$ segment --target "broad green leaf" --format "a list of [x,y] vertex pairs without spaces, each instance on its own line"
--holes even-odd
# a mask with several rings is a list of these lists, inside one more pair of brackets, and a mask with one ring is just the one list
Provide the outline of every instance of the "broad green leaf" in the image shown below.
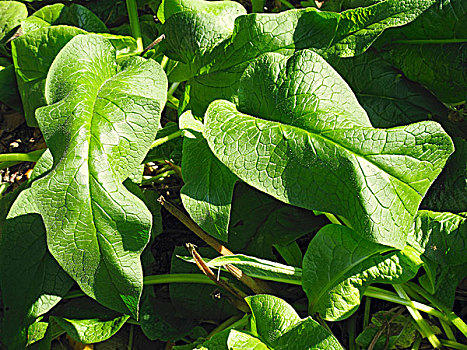
[[[46,313],[59,302],[72,286],[73,281],[57,263],[47,249],[45,228],[40,215],[29,213],[30,206],[34,199],[23,190],[21,200],[16,200],[9,214],[8,220],[5,221],[6,213],[0,219],[0,288],[4,311],[0,331],[3,343],[10,345],[11,349],[24,349],[27,341],[28,327],[39,316]],[[46,152],[38,162],[32,175],[38,177],[43,175],[49,168],[50,153]],[[0,200],[1,205],[5,201],[11,205],[19,193],[11,192]]]
[[276,260],[272,247],[278,244],[286,245],[305,235],[314,231],[323,226],[328,221],[322,216],[316,216],[310,211],[300,208],[287,205],[268,195],[242,183],[238,183],[235,188],[232,205],[230,222],[228,232],[228,246],[232,251],[271,260]]
[[409,246],[400,251],[393,250],[389,247],[373,243],[364,239],[349,228],[339,225],[327,225],[318,232],[309,245],[304,257],[303,266],[302,286],[308,297],[310,314],[319,313],[325,320],[336,321],[349,317],[358,307],[366,287],[373,283],[403,283],[414,277],[422,264],[419,254]]
[[[229,222],[232,198],[235,184],[238,179],[231,171],[216,158],[213,155],[206,141],[201,133],[195,130],[189,130],[189,133],[185,133],[182,152],[182,173],[184,184],[180,192],[183,205],[194,221],[204,230],[210,234],[226,242],[228,237],[227,233]],[[193,116],[185,113],[181,119],[180,123],[197,126]]]
[[467,257],[465,253],[467,245],[467,213],[456,214],[445,212],[419,211],[415,221],[414,233],[409,238],[409,242],[421,255],[426,273],[420,280],[423,286],[432,294],[449,307],[453,306],[456,287],[467,274]]
[[325,58],[350,86],[355,94],[359,102],[366,111],[374,127],[384,128],[398,126],[414,122],[431,119],[440,120],[447,117],[447,109],[432,95],[419,85],[409,80],[390,64],[386,61],[375,50],[369,50],[363,54],[350,58],[341,58],[330,55]]
[[424,209],[439,211],[447,211],[455,213],[459,213],[467,210],[467,141],[460,138],[454,138],[455,151],[448,161],[445,168],[430,189],[420,206]]
[[212,350],[241,350],[245,349],[258,350],[274,349],[275,350],[296,350],[311,349],[318,350],[322,349],[332,350],[343,349],[335,337],[310,317],[301,319],[292,307],[282,299],[271,295],[255,295],[245,298],[252,312],[250,328],[246,330],[241,327],[223,331],[202,344],[194,347],[195,349]]
[[45,6],[35,12],[21,23],[22,30],[25,34],[40,28],[56,25],[67,25],[77,27],[89,32],[105,33],[109,31],[106,26],[94,13],[84,6],[77,4],[71,4],[67,6],[61,3]]
[[29,326],[28,331],[28,345],[32,344],[44,338],[46,334],[47,329],[49,325],[47,322],[43,322],[37,321],[35,322]]
[[287,59],[276,54],[268,54],[259,58],[245,71],[240,84],[238,108],[230,102],[219,100],[212,103],[206,113],[204,134],[212,151],[231,171],[248,184],[286,203],[304,208],[342,215],[360,235],[371,241],[399,248],[405,247],[406,236],[422,198],[431,184],[441,171],[453,148],[452,141],[437,123],[428,121],[390,129],[374,129],[346,84],[320,56],[310,50],[304,50]]
[[50,317],[50,321],[56,323],[71,337],[75,340],[85,344],[95,343],[105,341],[118,332],[128,319],[130,315],[122,315],[105,308],[93,301],[94,300],[84,299],[79,299],[71,300],[60,308]]
[[[170,298],[173,305],[188,318],[197,319],[204,319],[206,316],[206,310],[209,310],[209,319],[222,321],[231,316],[239,313],[239,311],[231,305],[225,296],[228,293],[222,290],[220,294],[218,286],[184,283],[173,283],[169,285]],[[172,256],[170,273],[199,273],[199,269],[196,265],[187,263],[176,256],[181,255],[185,255],[188,251],[183,247],[176,247]],[[210,257],[215,257],[215,252],[210,248],[199,248],[198,251],[201,256]],[[219,298],[214,296],[221,294]]]
[[40,29],[21,36],[12,42],[12,55],[17,79],[18,89],[22,100],[25,117],[29,126],[38,126],[37,121],[35,119],[35,110],[39,107],[46,105],[45,92],[45,83],[48,71],[53,61],[62,48],[74,37],[79,34],[85,34],[83,30],[74,27],[62,26],[54,26]]
[[0,4],[0,46],[3,46],[10,37],[14,34],[14,30],[21,24],[21,20],[27,17],[28,13],[25,5],[19,2],[15,1],[1,1]]
[[306,348],[313,349],[343,349],[335,337],[310,317],[301,319],[292,307],[283,300],[271,295],[256,295],[245,298],[251,309],[252,313],[251,328],[252,334],[257,336],[272,349],[286,349],[297,350]]
[[[166,96],[167,80],[161,68],[156,62],[134,57],[118,65],[116,61],[116,52],[109,41],[97,35],[80,35],[73,39],[62,49],[50,68],[46,84],[46,98],[49,105],[38,110],[36,116],[45,139],[54,158],[54,168],[46,175],[38,179],[18,197],[17,202],[21,203],[22,197],[32,198],[28,211],[40,214],[47,230],[47,241],[48,249],[63,268],[79,285],[85,293],[107,307],[137,317],[139,299],[142,288],[142,273],[139,257],[148,240],[151,227],[151,214],[142,202],[121,184],[142,161],[155,135]],[[15,212],[15,203],[12,208],[12,216]]]
[[404,27],[390,30],[378,41],[378,46],[383,50],[386,57],[410,79],[419,82],[424,85],[430,90],[442,101],[449,104],[456,104],[465,102],[466,98],[467,72],[465,68],[467,53],[467,10],[464,0],[438,0],[416,20]]
[[238,16],[246,14],[246,10],[241,4],[231,1],[177,0],[164,0],[159,8],[158,17],[164,25],[163,29],[167,39],[162,42],[164,49],[164,53],[170,57],[189,65],[194,61],[205,55],[209,54],[212,50],[215,47],[231,36],[234,28],[234,21]]

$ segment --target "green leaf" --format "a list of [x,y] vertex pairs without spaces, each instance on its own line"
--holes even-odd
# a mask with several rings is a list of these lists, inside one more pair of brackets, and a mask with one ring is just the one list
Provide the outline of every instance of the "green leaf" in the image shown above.
[[465,68],[467,53],[467,9],[463,0],[439,0],[416,20],[404,27],[390,30],[379,40],[377,45],[382,49],[386,58],[404,73],[409,79],[419,82],[424,85],[430,90],[442,101],[449,104],[456,104],[465,102],[466,98],[467,73]]
[[0,102],[1,102],[18,111],[21,111],[21,101],[18,90],[17,86],[15,73],[14,66],[10,64],[6,66],[0,66]]
[[[135,167],[139,166],[155,136],[160,116],[166,97],[167,81],[162,69],[156,62],[134,57],[118,65],[116,61],[116,52],[109,41],[97,35],[80,35],[73,39],[62,49],[50,68],[46,84],[46,97],[49,105],[38,110],[36,116],[45,139],[54,158],[54,167],[48,174],[36,181],[18,197],[17,202],[21,202],[22,196],[30,199],[28,211],[40,214],[47,230],[48,249],[63,268],[79,285],[85,293],[107,307],[137,317],[139,300],[142,288],[142,272],[139,257],[148,240],[151,227],[151,214],[140,199],[131,194],[122,184]],[[10,215],[15,215],[15,202]]]
[[19,2],[15,1],[0,1],[0,21],[1,25],[0,32],[0,46],[4,46],[8,39],[10,39],[14,32],[21,23],[21,20],[25,19],[28,14],[27,9],[25,5]]
[[[39,316],[46,313],[59,302],[72,286],[73,281],[57,263],[47,249],[45,228],[40,215],[29,213],[29,208],[34,199],[26,190],[20,193],[22,199],[17,199],[10,211],[6,221],[3,212],[0,222],[0,288],[4,311],[0,331],[3,343],[10,345],[12,349],[24,349],[27,342],[28,327]],[[44,175],[49,168],[50,153],[46,152],[37,163],[33,176],[38,177]],[[3,197],[0,203],[12,203],[19,194],[11,191],[7,196]]]
[[271,349],[286,349],[297,350],[306,348],[317,349],[343,349],[335,337],[310,317],[301,319],[292,307],[283,300],[274,296],[268,295],[256,295],[245,298],[252,311],[252,316],[251,329],[253,334],[257,336],[267,344]]
[[404,248],[407,234],[422,198],[431,184],[441,171],[453,148],[452,141],[437,123],[429,121],[391,129],[374,129],[347,85],[318,54],[304,49],[288,59],[275,53],[264,55],[250,65],[240,83],[238,109],[248,114],[240,113],[234,104],[220,100],[213,102],[206,112],[204,134],[212,151],[231,171],[248,184],[286,203],[304,208],[342,215],[360,235],[371,241],[399,248]]
[[276,259],[272,249],[273,245],[286,245],[305,235],[314,231],[323,226],[328,221],[322,216],[316,216],[310,211],[300,208],[284,204],[276,199],[243,183],[238,183],[235,188],[228,234],[229,234],[228,245],[229,249],[249,255],[271,260]]
[[351,315],[358,307],[366,287],[373,283],[403,283],[414,277],[422,264],[418,253],[408,245],[401,251],[390,250],[391,248],[365,240],[349,228],[339,225],[327,225],[318,232],[309,245],[304,257],[303,268],[302,286],[308,297],[310,314],[318,312],[325,319],[331,321],[343,320]]
[[283,350],[287,349],[294,350],[311,349],[318,350],[322,349],[332,350],[343,349],[335,337],[310,317],[301,319],[292,307],[282,299],[271,295],[255,295],[245,298],[252,312],[250,330],[243,330],[242,327],[229,329],[217,334],[201,345],[196,346],[195,349],[217,350],[246,349],[257,350],[268,349]]
[[453,138],[455,146],[455,152],[449,159],[445,168],[430,189],[420,206],[424,209],[439,211],[447,211],[455,213],[459,213],[467,209],[467,141],[460,138]]
[[[291,54],[296,50],[311,48],[331,52],[337,55],[346,57],[360,54],[366,50],[386,28],[403,25],[410,22],[431,5],[434,0],[425,1],[417,0],[402,2],[394,0],[387,0],[367,8],[353,9],[342,13],[322,12],[314,8],[291,10],[275,14],[251,14],[238,16],[235,21],[232,35],[215,46],[215,40],[207,41],[216,31],[204,13],[188,11],[179,12],[167,19],[164,31],[166,35],[165,48],[166,55],[182,62],[168,77],[174,81],[182,81],[190,79],[185,94],[185,109],[192,109],[195,115],[202,115],[211,101],[218,99],[234,100],[239,80],[249,62],[265,52],[279,52]],[[204,46],[202,54],[189,59],[180,57],[176,52],[194,52],[193,47]],[[218,21],[227,21],[227,17],[220,14]],[[176,3],[176,0],[164,0],[168,3]]]
[[417,329],[413,320],[409,317],[402,315],[395,315],[395,311],[379,311],[372,316],[371,324],[356,338],[356,343],[366,349],[370,346],[375,336],[380,335],[374,346],[374,350],[395,349],[405,349],[410,347],[416,339],[417,333]]
[[[171,303],[160,301],[149,295],[147,295],[142,298],[140,323],[143,333],[151,340],[169,341],[174,342],[179,340],[189,335],[192,333],[197,321],[178,311],[177,306]],[[197,330],[205,330],[198,326]]]
[[105,24],[91,11],[87,8],[78,4],[71,4],[67,6],[61,3],[45,6],[34,13],[22,22],[22,29],[25,34],[41,28],[56,25],[65,25],[77,27],[89,32],[106,33],[109,31]]
[[108,339],[121,329],[130,316],[128,315],[121,315],[105,308],[93,301],[94,300],[84,299],[76,299],[70,301],[59,309],[50,318],[50,322],[55,322],[71,337],[75,340],[85,344],[95,343],[104,341]]
[[375,50],[369,50],[363,54],[350,58],[341,58],[334,56],[327,56],[326,59],[346,81],[352,89],[361,105],[366,111],[374,127],[383,128],[398,126],[414,122],[435,118],[437,120],[447,119],[447,109],[430,93],[419,85],[409,80],[390,64],[386,61]]
[[19,37],[12,42],[12,55],[17,79],[18,89],[22,100],[25,117],[29,126],[38,126],[37,121],[35,119],[35,110],[39,107],[46,105],[45,92],[45,83],[48,71],[53,61],[62,48],[76,35],[86,33],[82,30],[74,27],[62,26],[54,26],[37,30]]
[[[236,176],[214,156],[202,134],[198,131],[190,130],[189,134],[186,133],[183,141],[182,160],[182,173],[184,184],[180,192],[183,205],[193,220],[204,230],[210,234],[224,241],[229,237],[227,233],[229,222],[232,198],[235,184],[238,180]],[[180,123],[197,126],[192,115],[185,113],[181,119]]]
[[415,221],[414,233],[409,238],[409,243],[419,252],[424,263],[424,268],[427,274],[419,280],[425,288],[447,306],[451,308],[454,302],[455,291],[457,286],[466,275],[467,269],[467,258],[465,252],[465,248],[467,245],[467,213],[456,214],[445,212],[419,211]]

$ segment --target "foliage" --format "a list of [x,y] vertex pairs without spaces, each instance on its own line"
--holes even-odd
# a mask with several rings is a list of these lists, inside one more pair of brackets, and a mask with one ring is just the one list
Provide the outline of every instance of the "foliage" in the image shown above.
[[[237,1],[182,0],[97,2],[83,1],[65,2],[0,1],[0,102],[23,113],[28,126],[39,128],[49,149],[29,155],[36,163],[29,181],[0,198],[0,246],[1,344],[8,349],[50,348],[52,340],[64,333],[83,344],[100,342],[116,336],[121,328],[138,329],[146,339],[175,342],[175,349],[291,349],[406,348],[426,338],[432,347],[450,346],[461,349],[467,333],[467,325],[454,312],[456,287],[467,274],[467,177],[466,76],[467,18],[463,0],[407,0],[337,1],[301,3],[302,7],[285,10],[278,5],[268,13],[260,13],[267,2],[252,1],[253,14]],[[218,252],[188,244],[189,257],[183,247],[163,249],[176,220],[163,214],[164,231],[157,197],[162,194],[161,205]],[[354,324],[363,296],[403,305],[411,316],[382,303],[369,324],[369,307],[365,306],[365,320],[357,338]],[[2,169],[25,159],[22,155],[0,154]],[[154,289],[151,285],[170,283],[169,289]],[[416,310],[432,315],[430,324]],[[193,242],[193,236],[183,237],[183,243]],[[165,259],[170,268],[157,266]]]

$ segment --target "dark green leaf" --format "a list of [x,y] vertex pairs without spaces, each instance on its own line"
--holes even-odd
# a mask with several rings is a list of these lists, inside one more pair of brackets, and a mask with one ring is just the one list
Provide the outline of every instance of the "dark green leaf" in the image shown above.
[[72,4],[68,6],[60,3],[46,6],[35,12],[22,22],[22,29],[25,34],[40,28],[56,25],[65,25],[77,27],[89,32],[106,33],[109,31],[104,23],[91,11],[82,5],[76,4]]
[[1,1],[0,4],[0,46],[3,46],[6,42],[14,33],[14,32],[21,23],[22,20],[26,18],[28,14],[27,9],[25,5],[19,2],[15,1]]
[[467,63],[467,9],[464,0],[439,0],[416,20],[404,27],[390,30],[379,40],[378,46],[382,48],[385,56],[397,67],[401,69],[405,76],[426,86],[443,102],[453,104],[461,103],[466,100],[467,72],[465,68]]
[[430,210],[443,211],[447,211],[455,213],[459,213],[467,210],[467,141],[460,138],[454,138],[455,151],[448,161],[445,168],[430,189],[421,204],[422,208]]
[[276,260],[271,247],[276,244],[288,244],[300,237],[318,229],[326,223],[326,219],[322,216],[316,216],[310,211],[284,204],[276,199],[245,184],[241,183],[236,185],[232,205],[229,233],[228,246],[232,251],[267,259]]
[[18,111],[21,111],[21,101],[18,90],[17,86],[15,73],[14,66],[11,64],[2,67],[0,63],[0,102],[1,102]]
[[50,322],[55,322],[70,336],[77,341],[86,344],[101,342],[108,339],[116,333],[124,324],[128,320],[129,316],[116,313],[103,307],[92,300],[86,298],[83,298],[70,301],[57,310],[50,318]]
[[414,233],[409,238],[409,243],[419,252],[424,263],[424,268],[427,274],[420,281],[427,290],[443,302],[447,307],[452,307],[456,288],[460,281],[466,276],[467,270],[467,257],[465,253],[467,245],[467,213],[454,214],[446,212],[442,213],[427,211],[419,211],[415,221]]
[[329,56],[325,58],[349,84],[361,105],[365,108],[373,126],[380,128],[392,127],[434,118],[438,120],[447,118],[448,110],[432,95],[419,85],[409,80],[373,50],[369,50],[363,54],[352,58],[341,59],[335,56]]
[[24,112],[26,120],[29,126],[38,126],[37,121],[35,119],[35,110],[39,107],[46,105],[45,92],[45,83],[49,69],[53,61],[62,48],[76,35],[86,33],[82,30],[77,28],[65,26],[54,26],[40,29],[15,39],[12,43],[12,54],[17,78],[18,88],[22,99]]

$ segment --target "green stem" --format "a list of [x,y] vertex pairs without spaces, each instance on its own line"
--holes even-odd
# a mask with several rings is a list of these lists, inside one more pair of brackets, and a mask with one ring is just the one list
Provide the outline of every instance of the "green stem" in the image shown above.
[[138,15],[137,5],[136,0],[126,0],[128,15],[130,23],[131,31],[133,36],[136,40],[137,44],[137,49],[139,53],[143,52],[144,48],[142,38],[140,25]]
[[464,336],[467,337],[467,324],[458,316],[451,310],[445,306],[438,300],[425,290],[423,288],[412,282],[408,282],[405,284],[418,293],[431,303],[434,306],[445,314],[445,318],[461,331]]
[[131,324],[130,327],[129,338],[127,350],[132,350],[133,346],[134,330],[134,325]]
[[41,149],[39,150],[34,151],[27,153],[12,153],[0,154],[0,162],[37,162],[38,160],[42,155],[45,151],[47,149]]
[[167,97],[167,101],[173,105],[177,108],[179,107],[179,100],[173,96],[169,95]]
[[324,213],[324,214],[328,219],[331,223],[335,224],[342,225],[342,224],[337,218],[334,214],[328,213]]
[[462,344],[449,340],[440,340],[440,343],[444,346],[445,346],[456,349],[463,350],[467,350],[467,345]]
[[208,339],[212,338],[215,334],[219,333],[224,330],[228,328],[230,328],[240,320],[242,319],[244,315],[238,314],[240,315],[235,315],[229,318],[225,321],[216,327],[207,337]]
[[364,293],[365,296],[367,296],[387,301],[391,302],[416,309],[441,319],[447,320],[447,317],[441,312],[427,305],[414,301],[405,299],[398,296],[394,293],[378,288],[370,286]]
[[453,341],[457,341],[457,340],[449,324],[445,321],[441,319],[439,319],[439,320],[444,331],[448,339]]
[[155,140],[150,147],[151,149],[159,146],[173,139],[177,138],[181,136],[183,132],[182,130],[177,130],[177,131],[164,137],[160,138]]
[[367,296],[366,295],[364,309],[364,314],[363,327],[364,329],[368,327],[369,325],[370,317],[371,297]]
[[[441,348],[442,346],[439,340],[436,335],[431,328],[423,318],[416,308],[410,306],[406,306],[408,310],[412,317],[420,328],[422,335],[427,337],[432,346],[436,349]],[[401,285],[393,285],[393,287],[399,295],[402,298],[413,303],[409,298],[407,294]]]
[[[170,283],[197,283],[202,284],[217,285],[206,276],[202,274],[163,274],[161,275],[155,275],[145,276],[143,282],[144,285],[152,285]],[[78,291],[73,291],[66,294],[62,299],[70,299],[85,296],[84,292]]]
[[412,347],[412,350],[418,350],[420,347],[422,340],[423,339],[419,336],[418,336],[415,341]]
[[170,86],[170,87],[168,91],[168,95],[172,96],[175,92],[180,84],[180,82],[176,82],[174,83]]
[[161,63],[161,67],[165,70],[168,63],[169,59],[167,56],[163,56]]

